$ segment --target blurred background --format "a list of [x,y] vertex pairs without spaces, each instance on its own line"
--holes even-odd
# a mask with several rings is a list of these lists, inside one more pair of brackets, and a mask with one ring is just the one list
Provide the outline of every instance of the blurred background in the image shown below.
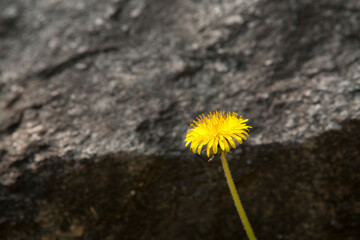
[[303,239],[352,240],[360,238],[360,2],[356,0],[195,0],[0,0],[0,239],[107,239],[208,239],[247,239],[232,201],[218,157],[208,163],[207,157],[193,154],[183,143],[190,123],[197,115],[217,110],[234,111],[248,119],[252,128],[249,140],[229,155],[229,164],[241,198],[258,239]]

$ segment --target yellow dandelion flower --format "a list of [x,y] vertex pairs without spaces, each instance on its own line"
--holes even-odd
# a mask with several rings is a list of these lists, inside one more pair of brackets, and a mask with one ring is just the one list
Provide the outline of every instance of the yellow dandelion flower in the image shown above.
[[226,158],[227,153],[230,151],[230,146],[236,148],[235,140],[241,144],[247,139],[249,130],[252,127],[246,125],[247,119],[243,119],[235,113],[230,112],[226,113],[222,111],[218,112],[213,113],[211,112],[206,116],[203,114],[193,121],[190,125],[192,128],[188,130],[185,141],[187,146],[191,143],[190,148],[195,154],[196,150],[199,155],[201,153],[203,146],[205,146],[208,158],[211,155],[217,154],[221,155],[221,159],[226,179],[238,213],[249,240],[256,240],[256,238],[241,202],[234,183]]
[[187,147],[191,142],[190,149],[195,153],[197,149],[198,154],[202,154],[201,153],[203,146],[207,146],[206,147],[207,156],[213,155],[218,153],[220,155],[221,151],[226,153],[230,151],[230,146],[235,149],[236,145],[235,140],[241,144],[247,139],[250,126],[247,126],[246,123],[249,119],[244,119],[236,113],[227,112],[226,115],[224,111],[217,112],[213,113],[211,112],[206,116],[203,114],[200,116],[189,125],[193,128],[188,130],[187,135],[185,141]]

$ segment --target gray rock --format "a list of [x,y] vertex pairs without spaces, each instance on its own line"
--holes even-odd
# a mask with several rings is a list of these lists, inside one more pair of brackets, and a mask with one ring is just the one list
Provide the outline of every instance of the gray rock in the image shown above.
[[360,34],[360,5],[358,0],[280,1],[263,0],[193,1],[108,0],[49,1],[3,0],[0,5],[0,235],[2,239],[223,239],[246,238],[228,190],[218,158],[208,164],[206,156],[197,156],[183,146],[188,125],[198,114],[216,110],[229,110],[241,113],[253,127],[250,139],[229,155],[230,167],[249,218],[259,239],[360,239],[360,233]]

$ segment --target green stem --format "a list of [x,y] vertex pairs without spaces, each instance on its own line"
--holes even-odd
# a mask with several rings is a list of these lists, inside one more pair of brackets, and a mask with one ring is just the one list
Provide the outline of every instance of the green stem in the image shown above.
[[256,238],[249,221],[247,217],[241,202],[234,183],[232,178],[228,164],[225,156],[226,152],[222,152],[221,154],[221,158],[223,167],[225,174],[226,179],[237,210],[248,237],[249,239],[250,240],[256,240]]

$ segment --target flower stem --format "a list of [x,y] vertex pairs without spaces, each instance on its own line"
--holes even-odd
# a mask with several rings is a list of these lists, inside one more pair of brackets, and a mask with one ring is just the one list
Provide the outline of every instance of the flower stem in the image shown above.
[[228,164],[226,159],[225,152],[221,152],[221,158],[223,167],[225,174],[226,179],[237,210],[248,237],[249,240],[256,240],[256,238],[246,214],[241,202],[234,183],[232,178]]

